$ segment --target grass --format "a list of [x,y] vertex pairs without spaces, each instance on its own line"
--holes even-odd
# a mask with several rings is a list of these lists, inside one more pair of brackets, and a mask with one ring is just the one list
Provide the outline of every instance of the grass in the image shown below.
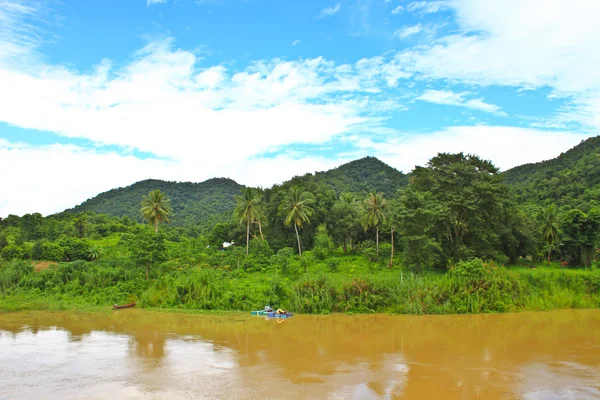
[[63,263],[37,271],[30,262],[13,262],[0,265],[0,311],[32,310],[59,310],[74,309],[86,311],[107,310],[114,304],[136,301],[140,307],[170,311],[199,312],[246,311],[263,308],[267,304],[301,313],[328,313],[332,312],[365,313],[382,312],[406,314],[436,314],[497,312],[567,308],[600,308],[600,271],[595,269],[568,269],[556,264],[550,266],[526,264],[502,267],[480,262],[461,263],[450,272],[430,271],[416,274],[396,265],[389,269],[385,262],[373,263],[358,255],[335,254],[318,261],[307,251],[310,264],[293,257],[284,269],[266,263],[238,269],[232,268],[226,261],[200,266],[182,266],[174,259],[151,271],[153,279],[145,281],[143,270],[135,267],[126,259]]

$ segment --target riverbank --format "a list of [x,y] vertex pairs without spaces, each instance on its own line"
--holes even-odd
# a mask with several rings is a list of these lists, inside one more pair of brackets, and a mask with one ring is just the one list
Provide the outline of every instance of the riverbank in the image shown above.
[[418,274],[398,268],[376,267],[362,268],[343,264],[335,271],[328,271],[313,266],[307,267],[310,272],[284,276],[270,271],[248,272],[241,270],[228,271],[211,268],[175,268],[168,270],[155,271],[157,278],[145,280],[143,272],[138,269],[125,268],[114,263],[90,262],[77,262],[54,265],[42,271],[35,271],[30,262],[12,262],[0,268],[0,311],[32,310],[104,310],[112,305],[135,301],[142,308],[187,310],[194,311],[246,311],[263,308],[267,304],[288,309],[298,313],[317,314],[336,312],[351,313],[444,314],[479,313],[600,307],[600,271],[596,269],[572,269],[538,266],[534,269],[522,267],[503,267],[475,260],[461,263],[446,273],[426,272]]

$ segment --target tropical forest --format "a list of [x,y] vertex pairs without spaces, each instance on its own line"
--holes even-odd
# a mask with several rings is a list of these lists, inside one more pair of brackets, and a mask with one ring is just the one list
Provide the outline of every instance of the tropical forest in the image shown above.
[[405,174],[370,156],[327,171],[297,176],[269,188],[246,187],[226,178],[215,178],[199,184],[148,180],[108,191],[60,213],[44,216],[40,214],[10,215],[0,221],[0,310],[52,309],[91,309],[132,302],[147,308],[204,310],[255,310],[270,304],[299,313],[366,313],[381,312],[419,314],[478,313],[600,307],[600,138],[595,136],[549,161],[521,166],[502,172],[490,161],[468,153],[441,153]]

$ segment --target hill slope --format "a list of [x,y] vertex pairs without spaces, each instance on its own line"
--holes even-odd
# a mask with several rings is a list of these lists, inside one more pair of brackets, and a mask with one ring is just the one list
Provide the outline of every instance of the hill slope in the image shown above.
[[136,221],[140,221],[139,209],[142,197],[152,190],[159,189],[167,194],[171,201],[174,213],[171,219],[173,226],[188,226],[195,225],[203,232],[209,231],[217,223],[229,220],[235,203],[233,197],[238,194],[243,186],[230,179],[222,178],[214,178],[201,183],[181,182],[170,182],[159,180],[146,180],[138,182],[129,186],[110,190],[90,199],[66,212],[84,212],[88,211],[122,217],[126,215]]
[[600,135],[583,141],[573,148],[553,159],[533,164],[527,164],[508,170],[502,174],[506,182],[513,187],[515,195],[519,201],[542,204],[549,203],[556,203],[560,205],[565,205],[569,204],[575,207],[587,208],[591,205],[600,201]]
[[366,157],[361,159],[350,162],[339,167],[325,172],[317,172],[315,175],[315,181],[325,183],[329,185],[338,193],[346,191],[361,194],[365,194],[371,191],[383,192],[389,197],[395,195],[396,191],[408,184],[407,176],[401,172],[391,167],[374,157]]
[[[158,180],[145,180],[126,187],[114,189],[100,194],[65,212],[85,212],[89,211],[116,216],[128,216],[136,221],[140,221],[139,210],[141,200],[150,190],[159,189],[167,194],[173,206],[174,214],[171,220],[174,226],[196,226],[203,232],[209,232],[216,223],[229,221],[235,204],[234,195],[238,194],[243,186],[230,179],[216,178],[201,183],[179,182],[169,182]],[[337,193],[346,191],[363,195],[372,190],[382,191],[390,197],[400,188],[407,184],[407,176],[373,157],[367,157],[343,165],[328,171],[296,177],[274,188],[313,182],[327,185]]]

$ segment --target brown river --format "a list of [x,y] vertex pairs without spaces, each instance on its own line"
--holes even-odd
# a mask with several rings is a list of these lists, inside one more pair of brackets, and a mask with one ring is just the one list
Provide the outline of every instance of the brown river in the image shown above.
[[403,316],[374,315],[354,316],[342,315],[314,316],[300,315],[288,320],[271,320],[239,314],[219,315],[195,315],[179,313],[162,313],[131,309],[111,313],[37,312],[0,314],[0,399],[378,399],[600,399],[600,310],[577,310],[493,315]]

